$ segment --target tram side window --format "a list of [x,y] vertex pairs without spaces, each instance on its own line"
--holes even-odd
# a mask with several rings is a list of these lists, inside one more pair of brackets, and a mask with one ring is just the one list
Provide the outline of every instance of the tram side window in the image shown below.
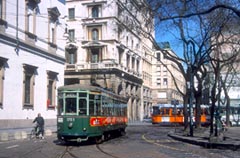
[[79,99],[79,115],[86,115],[87,113],[87,103],[86,99]]
[[108,111],[107,107],[107,103],[103,103],[102,109],[103,111],[103,115],[107,115]]
[[101,104],[99,100],[97,100],[96,103],[96,109],[97,115],[101,115],[102,111],[101,106]]
[[90,100],[89,103],[89,115],[95,115],[94,105],[94,101],[92,100]]
[[128,105],[124,106],[124,114],[122,115],[127,116],[127,106]]
[[76,98],[66,98],[66,107],[65,105],[66,110],[65,108],[66,113],[76,113],[77,112],[76,103]]
[[170,109],[168,108],[165,109],[166,113],[164,114],[169,115],[170,115]]

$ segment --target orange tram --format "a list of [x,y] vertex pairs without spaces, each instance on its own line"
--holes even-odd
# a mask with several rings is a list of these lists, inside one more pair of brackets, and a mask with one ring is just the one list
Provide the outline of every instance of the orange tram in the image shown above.
[[[183,125],[184,121],[183,109],[183,105],[176,105],[176,106],[169,104],[159,104],[154,106],[153,107],[152,120],[152,124],[170,125],[177,124]],[[208,125],[209,123],[209,106],[203,105],[201,105],[201,124],[204,125]],[[193,121],[195,124],[195,116],[196,110],[195,112],[195,107],[193,107]]]

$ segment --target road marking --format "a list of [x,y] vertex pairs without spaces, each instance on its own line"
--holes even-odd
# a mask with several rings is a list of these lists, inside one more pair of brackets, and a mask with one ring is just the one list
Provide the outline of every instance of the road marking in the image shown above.
[[172,147],[157,143],[156,142],[155,140],[151,140],[146,138],[144,134],[142,136],[142,139],[149,143],[151,143],[155,145],[160,146],[164,148],[167,148],[173,150],[180,151],[184,152],[185,151],[177,148]]
[[18,146],[20,145],[15,145],[11,146],[5,148],[8,149],[19,147]]

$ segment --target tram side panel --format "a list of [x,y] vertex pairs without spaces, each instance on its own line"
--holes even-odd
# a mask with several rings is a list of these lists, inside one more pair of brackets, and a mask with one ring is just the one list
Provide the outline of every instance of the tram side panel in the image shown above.
[[80,116],[82,117],[76,116],[59,116],[58,119],[58,138],[67,141],[76,141],[80,142],[83,141],[87,141],[89,137],[93,137],[102,135],[103,132],[99,126],[90,126],[90,117],[88,116]]

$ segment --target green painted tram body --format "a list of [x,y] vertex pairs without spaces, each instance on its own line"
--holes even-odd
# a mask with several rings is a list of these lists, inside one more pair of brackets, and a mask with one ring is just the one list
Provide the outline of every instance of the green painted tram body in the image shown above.
[[107,91],[98,87],[77,85],[70,85],[58,88],[58,105],[57,128],[57,133],[58,139],[66,141],[75,141],[79,142],[86,141],[90,138],[98,138],[103,136],[107,133],[114,132],[124,132],[127,125],[127,100],[124,98],[122,98],[115,94]]

